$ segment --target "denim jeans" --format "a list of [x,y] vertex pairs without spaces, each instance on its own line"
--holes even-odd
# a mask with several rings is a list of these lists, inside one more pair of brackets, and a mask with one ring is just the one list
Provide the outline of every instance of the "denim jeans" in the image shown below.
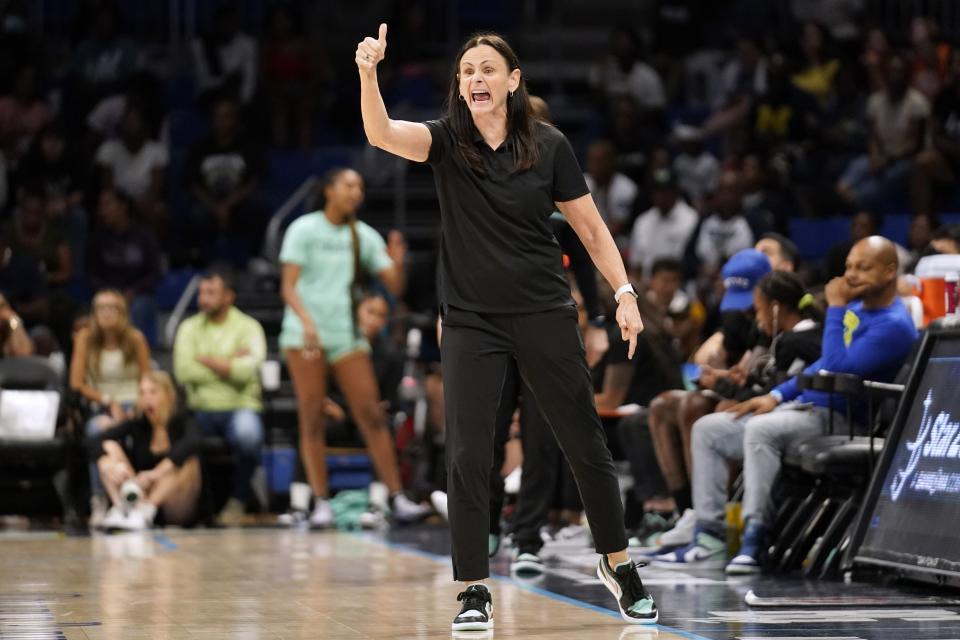
[[233,488],[231,497],[245,503],[250,493],[250,481],[259,462],[264,439],[264,428],[260,414],[250,409],[240,409],[232,411],[211,412],[207,411],[194,411],[195,418],[205,435],[222,437],[227,441],[233,453],[236,463]]
[[[771,496],[772,488],[781,467],[781,459],[785,451],[793,442],[825,434],[829,420],[829,409],[792,402],[783,404],[767,414],[735,418],[732,413],[715,413],[702,417],[695,423],[692,434],[693,484],[693,500],[698,522],[711,531],[722,531],[724,526],[728,479],[728,461],[742,459],[744,471],[744,492],[742,510],[744,519],[767,525],[771,525],[772,505]],[[835,417],[835,429],[842,429],[846,421],[839,412]]]

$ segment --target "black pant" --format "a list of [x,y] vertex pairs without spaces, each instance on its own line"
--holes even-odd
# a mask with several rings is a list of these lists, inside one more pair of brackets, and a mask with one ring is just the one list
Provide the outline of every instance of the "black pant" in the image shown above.
[[593,390],[582,341],[577,330],[577,312],[571,307],[531,314],[483,314],[447,307],[443,322],[442,357],[446,409],[449,514],[452,535],[454,579],[462,581],[479,580],[488,577],[487,537],[490,521],[489,489],[496,421],[508,369],[515,358],[522,378],[551,427],[575,475],[598,553],[612,553],[626,548],[622,506],[615,470],[593,399]]
[[648,425],[648,413],[645,409],[634,415],[625,417],[618,422],[617,431],[621,449],[628,459],[634,483],[632,491],[636,500],[641,504],[647,500],[670,494],[657,461],[656,454]]
[[540,410],[530,390],[522,381],[514,359],[508,363],[495,429],[494,461],[491,473],[490,498],[490,533],[500,535],[499,519],[504,497],[503,481],[499,474],[504,462],[505,449],[514,410],[519,406],[521,427],[520,434],[524,455],[521,484],[514,518],[511,529],[516,546],[525,551],[539,551],[543,544],[539,529],[546,523],[548,511],[552,508],[582,510],[582,501],[574,478],[549,425]]

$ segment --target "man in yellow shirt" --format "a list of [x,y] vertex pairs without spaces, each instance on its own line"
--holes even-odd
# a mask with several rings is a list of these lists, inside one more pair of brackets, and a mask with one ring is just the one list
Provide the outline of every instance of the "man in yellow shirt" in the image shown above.
[[216,435],[226,439],[237,461],[232,496],[219,516],[225,525],[240,524],[250,489],[250,480],[260,459],[264,430],[260,413],[262,409],[260,378],[260,367],[266,356],[266,342],[263,329],[258,321],[234,307],[235,294],[228,275],[214,271],[201,276],[198,299],[199,313],[185,320],[178,329],[174,346],[174,370],[177,381],[186,389],[188,406],[206,435]]

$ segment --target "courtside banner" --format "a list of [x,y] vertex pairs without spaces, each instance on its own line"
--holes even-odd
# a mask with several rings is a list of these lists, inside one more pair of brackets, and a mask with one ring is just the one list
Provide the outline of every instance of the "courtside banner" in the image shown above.
[[886,442],[883,464],[878,468],[866,507],[873,510],[863,512],[863,540],[857,556],[857,561],[898,566],[919,571],[960,575],[960,336],[955,333],[936,333],[928,336],[907,390],[907,395]]

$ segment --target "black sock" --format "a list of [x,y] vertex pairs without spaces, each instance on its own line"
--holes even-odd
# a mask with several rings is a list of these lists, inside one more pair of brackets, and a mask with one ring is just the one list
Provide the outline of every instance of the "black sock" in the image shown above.
[[677,513],[681,515],[688,509],[692,509],[692,498],[690,486],[688,485],[680,489],[672,492],[673,497],[676,505]]

